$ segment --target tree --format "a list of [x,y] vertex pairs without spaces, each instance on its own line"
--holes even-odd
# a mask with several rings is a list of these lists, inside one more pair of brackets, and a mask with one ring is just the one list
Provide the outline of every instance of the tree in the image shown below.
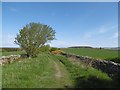
[[50,50],[50,45],[45,45],[39,48],[40,53],[41,52],[46,52]]
[[45,43],[50,42],[50,41],[55,39],[55,32],[50,26],[38,23],[30,23],[28,24],[19,31],[19,35],[18,33],[16,37],[15,36],[15,40],[14,42],[18,45],[25,50],[28,56],[29,57],[33,57],[37,56],[37,55],[39,52],[39,48],[43,46],[44,46]]

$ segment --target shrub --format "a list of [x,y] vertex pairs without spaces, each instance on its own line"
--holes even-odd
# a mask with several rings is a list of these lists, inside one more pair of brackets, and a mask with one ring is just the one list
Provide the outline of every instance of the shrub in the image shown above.
[[51,47],[50,52],[57,50],[59,49],[55,47]]
[[54,50],[56,51],[51,51],[52,54],[59,54],[63,52],[62,50]]
[[39,48],[40,53],[41,52],[46,52],[50,50],[50,46],[49,45],[45,45]]

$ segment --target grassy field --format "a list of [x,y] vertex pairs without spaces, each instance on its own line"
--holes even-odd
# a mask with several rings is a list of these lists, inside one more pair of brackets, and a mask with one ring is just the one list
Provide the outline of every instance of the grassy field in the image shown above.
[[19,51],[15,52],[17,51],[14,51],[10,52],[0,52],[2,56],[13,55],[21,54],[25,54],[25,51]]
[[[118,87],[118,86],[117,82],[112,80],[107,74],[100,71],[91,67],[87,67],[77,62],[75,62],[64,57],[59,55],[57,56],[53,55],[49,53],[42,53],[38,55],[38,57],[30,59],[26,58],[27,59],[21,59],[11,64],[7,64],[2,67],[2,87],[5,88],[56,88],[75,87],[80,87],[84,88],[88,87]],[[16,52],[16,54],[19,54],[21,52]],[[9,55],[10,53],[8,54],[3,54],[5,55]],[[11,53],[13,54],[12,51]]]
[[66,85],[70,86],[72,85],[71,83],[70,76],[64,65],[59,62],[53,58],[54,57],[46,53],[42,53],[44,54],[40,54],[37,58],[29,59],[24,59],[19,61],[12,64],[7,65],[3,66],[2,71],[3,71],[2,76],[3,80],[2,84],[3,88],[16,88],[20,87],[25,88],[55,88],[62,88]]
[[[118,57],[118,51],[114,50],[104,49],[95,49],[91,48],[93,49],[89,48],[64,48],[63,50],[68,53],[72,53],[77,55],[90,56],[90,57],[103,59],[112,58]],[[119,50],[119,52],[120,52],[120,51]]]

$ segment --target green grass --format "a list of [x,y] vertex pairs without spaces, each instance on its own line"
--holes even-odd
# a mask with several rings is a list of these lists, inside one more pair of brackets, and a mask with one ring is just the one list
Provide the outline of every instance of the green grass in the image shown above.
[[0,52],[2,55],[2,56],[15,55],[21,54],[25,54],[25,51],[16,51],[8,52],[4,51],[6,52]]
[[[61,63],[57,62],[59,61],[57,60],[50,55],[46,53],[43,53],[38,56],[38,57],[30,59],[23,59],[19,61],[15,62],[11,64],[8,64],[2,67],[2,84],[3,88],[56,88],[54,87],[58,88],[61,87],[61,88],[65,86],[65,85],[69,85],[71,84],[71,80],[69,78],[69,74],[63,64],[62,66]],[[56,62],[59,66],[62,73],[63,78],[62,76],[60,79],[56,78],[55,73],[56,75],[56,70],[55,66],[53,62]]]
[[114,50],[102,49],[98,49],[84,48],[64,48],[63,50],[68,53],[72,53],[78,55],[89,56],[95,58],[105,59],[110,58],[114,58],[118,57],[118,51]]
[[[64,88],[65,86],[70,87],[79,87],[84,88],[89,87],[87,88],[93,87],[91,88],[98,87],[118,87],[117,82],[112,80],[107,74],[100,71],[89,66],[86,66],[82,64],[77,61],[71,60],[59,55],[57,56],[51,54],[46,52],[47,53],[42,53],[37,56],[39,57],[28,59],[29,58],[24,59],[16,60],[18,61],[11,63],[13,64],[7,64],[2,67],[2,87],[5,88]],[[8,55],[13,54],[12,52],[7,52],[9,53],[4,53],[4,55]],[[15,55],[16,54],[23,53],[25,52],[14,52]],[[56,75],[60,73],[60,77]]]
[[68,71],[69,71],[74,82],[74,87],[85,88],[103,88],[101,87],[108,88],[119,87],[118,82],[111,79],[107,74],[100,71],[89,66],[87,68],[86,66],[81,64],[80,62],[72,60],[70,60],[62,56],[57,56],[57,57],[66,67]]

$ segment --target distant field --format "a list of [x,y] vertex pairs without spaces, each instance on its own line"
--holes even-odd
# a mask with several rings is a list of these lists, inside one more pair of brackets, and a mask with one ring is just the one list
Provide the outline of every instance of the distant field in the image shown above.
[[4,51],[6,52],[1,52],[0,53],[2,53],[2,56],[13,55],[21,54],[25,54],[25,51],[16,51],[8,52]]
[[[118,57],[118,51],[116,50],[103,49],[99,49],[87,48],[65,48],[63,49],[65,52],[72,53],[78,55],[89,56],[95,58],[105,59],[109,58],[113,58]],[[119,52],[120,52],[120,51],[119,50]]]

